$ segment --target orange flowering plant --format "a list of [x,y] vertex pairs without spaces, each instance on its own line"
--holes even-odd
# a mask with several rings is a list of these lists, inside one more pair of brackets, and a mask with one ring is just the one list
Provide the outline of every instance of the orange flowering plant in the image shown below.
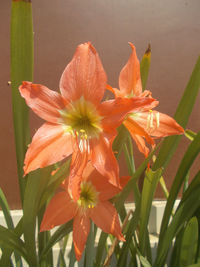
[[[29,266],[33,267],[66,266],[82,266],[86,267],[115,266],[144,266],[163,267],[170,256],[170,266],[197,266],[200,258],[200,240],[198,231],[200,223],[198,212],[200,207],[200,172],[189,179],[189,171],[200,150],[200,134],[185,129],[200,86],[200,57],[197,62],[176,112],[173,118],[157,110],[159,102],[152,97],[152,92],[145,89],[150,65],[151,51],[149,46],[140,62],[137,56],[135,46],[130,42],[132,51],[126,64],[122,69],[119,76],[119,90],[108,84],[106,73],[97,51],[90,42],[78,45],[72,58],[62,73],[59,86],[60,93],[49,89],[43,85],[32,82],[33,40],[31,4],[25,1],[13,1],[11,28],[11,76],[15,135],[19,182],[23,216],[18,224],[14,225],[5,196],[0,189],[0,204],[8,227],[0,226],[0,245],[1,251],[0,266]],[[156,252],[152,258],[151,240],[148,226],[153,199],[158,184],[161,185],[166,197],[166,205],[157,242]],[[183,134],[191,140],[176,173],[171,189],[167,190],[164,178],[166,168]],[[27,106],[45,121],[30,140],[29,135]],[[136,170],[134,166],[133,140],[144,155],[144,161]],[[120,176],[120,155],[122,151],[125,158],[128,176]],[[177,210],[174,210],[174,204],[183,184],[184,188]],[[134,200],[127,204],[127,197],[133,192]],[[55,250],[60,249],[56,257]],[[106,93],[109,97],[104,101]],[[157,139],[162,141],[157,145]],[[17,34],[22,30],[22,35]],[[17,17],[19,23],[15,23]],[[138,185],[142,180],[142,186]],[[172,252],[168,254],[170,247]]]

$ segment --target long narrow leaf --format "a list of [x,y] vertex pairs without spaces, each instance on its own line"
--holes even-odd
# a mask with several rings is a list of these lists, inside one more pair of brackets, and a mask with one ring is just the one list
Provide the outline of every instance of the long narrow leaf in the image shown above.
[[[191,113],[197,97],[200,87],[200,56],[197,61],[191,76],[178,107],[174,116],[175,120],[183,127],[185,128],[187,124],[189,117]],[[154,170],[155,170],[161,167],[166,167],[170,160],[177,147],[178,144],[181,138],[181,136],[172,136],[166,138],[163,143],[160,150],[156,161],[152,168]]]
[[[14,227],[13,221],[11,216],[9,207],[5,196],[3,192],[0,187],[0,206],[3,212],[4,216],[8,229],[13,229]],[[9,263],[10,259],[10,254],[11,256],[12,251],[5,251],[4,249],[3,254],[3,259],[1,259],[0,263],[5,265]],[[21,258],[19,256],[16,252],[14,252],[15,260],[17,266],[21,266],[22,262],[21,263]]]
[[149,155],[143,162],[135,172],[130,180],[124,188],[122,192],[120,194],[116,201],[116,206],[119,211],[122,206],[122,205],[125,201],[128,195],[129,195],[133,188],[134,184],[139,178],[146,168],[150,160],[158,148],[160,146],[158,145]]
[[7,226],[9,229],[13,229],[14,227],[14,226],[10,212],[10,210],[5,196],[1,188],[0,189],[0,206],[3,212],[4,216]]
[[164,264],[166,260],[168,251],[170,246],[171,245],[174,238],[184,226],[187,221],[192,217],[194,213],[200,206],[200,186],[197,186],[191,193],[184,202],[182,200],[170,224],[164,233],[163,232],[162,240],[159,240],[159,245],[157,254],[155,262],[153,266],[156,267],[163,267]]
[[158,169],[155,173],[151,170],[147,170],[145,176],[144,181],[141,198],[141,202],[140,219],[139,241],[139,244],[140,250],[143,256],[146,256],[145,250],[147,243],[146,236],[148,232],[147,225],[148,227],[148,222],[150,214],[152,203],[155,191],[161,175],[162,169]]
[[31,1],[25,0],[12,0],[11,25],[11,37],[10,41],[11,55],[11,77],[12,93],[13,115],[15,137],[16,151],[19,181],[20,189],[21,200],[23,203],[24,192],[26,181],[25,179],[22,179],[23,175],[23,165],[25,153],[30,139],[29,126],[29,120],[28,109],[24,101],[20,95],[18,88],[22,81],[32,81],[33,77],[33,36],[32,13],[32,8]]
[[26,260],[27,260],[27,255],[24,243],[14,232],[14,231],[8,229],[0,225],[0,245],[1,247],[10,249],[16,251]]
[[41,254],[40,259],[41,262],[43,259],[47,254],[52,247],[59,241],[68,234],[72,231],[72,220],[67,223],[59,227],[51,237],[46,245],[46,246]]
[[102,266],[102,261],[104,260],[102,260],[104,252],[105,252],[106,241],[108,237],[108,234],[102,231],[98,242],[96,256],[95,261],[96,259],[95,265],[93,266],[98,267]]
[[92,221],[91,224],[90,233],[89,233],[86,245],[85,254],[85,265],[88,267],[93,267],[94,265],[95,250],[94,246],[95,247],[94,230],[94,224]]
[[135,212],[134,212],[132,217],[128,225],[127,231],[125,236],[126,242],[124,242],[122,248],[120,252],[120,255],[118,261],[117,267],[124,266],[126,266],[127,256],[130,248],[132,244],[132,237],[135,231],[139,221],[140,215],[140,208],[141,207],[137,206]]
[[68,175],[69,174],[70,160],[66,160],[68,161],[64,162],[56,172],[56,173],[49,178],[49,182],[48,183],[44,189],[44,191],[42,195],[41,196],[40,204],[40,208],[45,204],[48,199],[50,199],[55,192],[55,191],[59,186],[61,183]]
[[163,217],[160,234],[160,238],[159,243],[164,241],[163,240],[163,235],[165,232],[167,228],[175,201],[177,197],[177,196],[185,177],[189,170],[193,162],[200,151],[200,132],[199,132],[194,140],[190,145],[187,150],[183,158],[179,167],[173,183],[170,192],[165,210]]
[[48,184],[50,175],[52,170],[52,166],[50,166],[31,173],[30,172],[27,182],[24,198],[24,208],[23,206],[24,213],[23,220],[24,238],[29,258],[29,260],[34,267],[38,267],[38,262],[36,248],[35,232],[36,228],[36,217],[39,211],[41,198]]
[[193,217],[188,223],[184,232],[181,246],[180,261],[179,266],[186,267],[191,264],[194,264],[196,255],[198,240],[198,222],[196,217]]

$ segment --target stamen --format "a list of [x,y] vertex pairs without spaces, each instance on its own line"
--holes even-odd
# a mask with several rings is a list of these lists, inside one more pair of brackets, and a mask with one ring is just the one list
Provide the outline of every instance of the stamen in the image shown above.
[[96,106],[91,103],[90,102],[85,100],[83,96],[80,99],[74,102],[71,102],[65,109],[61,110],[60,109],[61,119],[61,123],[65,126],[72,127],[70,128],[77,132],[86,139],[89,138],[98,137],[100,132],[102,131],[102,127],[101,122],[102,118],[99,114],[97,108],[96,110]]
[[147,117],[147,129],[151,128],[150,127],[150,122],[151,114],[149,113]]
[[151,114],[150,112],[150,128],[153,128],[153,125],[154,115],[152,111],[153,110],[150,110]]
[[91,182],[82,182],[81,185],[81,191],[79,201],[78,199],[77,203],[83,210],[83,211],[88,208],[94,208],[98,201],[98,193],[95,188],[92,184]]
[[160,123],[159,120],[160,115],[158,111],[156,114],[156,125],[158,129]]
[[84,150],[83,139],[80,139],[79,144],[79,148],[82,153],[84,152]]

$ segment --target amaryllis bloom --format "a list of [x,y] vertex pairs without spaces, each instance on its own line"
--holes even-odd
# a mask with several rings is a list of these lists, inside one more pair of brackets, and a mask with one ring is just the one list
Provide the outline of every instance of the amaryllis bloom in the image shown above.
[[[147,157],[150,149],[146,145],[145,140],[146,138],[147,143],[154,146],[154,138],[159,138],[171,135],[178,135],[183,133],[185,131],[183,129],[174,119],[167,115],[151,109],[158,105],[158,101],[153,101],[149,106],[145,106],[141,107],[139,111],[132,111],[126,118],[123,122],[124,126],[128,129],[132,137],[135,141],[138,147],[139,151],[143,153]],[[119,90],[108,85],[107,84],[107,89],[113,92],[116,98],[118,97],[125,98],[140,97],[151,98],[151,92],[146,90],[143,93],[140,72],[140,63],[138,59],[136,54],[136,50],[133,44],[129,43],[132,49],[131,55],[127,63],[123,68],[120,73],[119,78]]]
[[[114,206],[108,201],[120,192],[119,188],[114,186],[108,182],[108,180],[95,170],[89,162],[83,172],[83,177],[81,178],[81,182],[80,189],[81,187],[80,198],[75,202],[67,191],[69,179],[66,180],[62,191],[56,194],[51,200],[46,210],[40,227],[40,231],[44,231],[52,229],[55,226],[63,224],[73,219],[73,241],[77,260],[80,260],[82,254],[85,246],[90,229],[90,219],[100,228],[105,232],[113,235],[123,242],[125,240],[121,232],[121,230],[117,212]],[[123,183],[122,188],[126,183],[129,177],[122,177],[120,179]]]
[[112,150],[112,143],[116,133],[116,127],[118,127],[127,113],[131,110],[137,111],[143,106],[149,105],[155,100],[138,97],[130,99],[122,98],[101,102],[105,91],[107,79],[106,75],[99,57],[94,47],[89,42],[78,46],[71,62],[67,65],[60,79],[60,94],[40,84],[34,84],[30,82],[23,82],[19,89],[27,104],[37,115],[47,121],[38,130],[35,134],[25,156],[24,167],[24,173],[25,175],[31,171],[53,164],[64,159],[73,153],[72,158],[69,188],[75,200],[78,199],[80,191],[80,176],[88,160],[91,160],[94,167],[114,185],[119,186],[118,165]]

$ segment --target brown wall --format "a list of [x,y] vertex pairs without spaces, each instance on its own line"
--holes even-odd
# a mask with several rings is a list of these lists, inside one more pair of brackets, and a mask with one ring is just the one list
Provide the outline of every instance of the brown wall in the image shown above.
[[[35,68],[34,81],[45,85],[52,89],[58,89],[58,84],[62,71],[71,58],[77,45],[87,41],[91,41],[99,53],[108,76],[110,84],[117,87],[118,83],[118,74],[122,67],[126,63],[131,51],[128,45],[129,41],[133,42],[136,46],[139,59],[143,54],[149,42],[152,47],[152,64],[147,88],[153,91],[153,96],[160,100],[159,111],[173,115],[190,75],[200,51],[200,0],[191,1],[181,0],[158,1],[154,0],[69,0],[33,0],[33,6],[35,41]],[[0,110],[1,118],[0,145],[0,152],[1,171],[0,186],[4,191],[9,202],[11,208],[19,208],[19,201],[16,168],[13,132],[11,109],[11,89],[6,85],[9,79],[9,27],[11,0],[1,0],[0,15],[0,34],[1,38],[0,45]],[[166,178],[169,186],[188,142],[185,137],[166,173]],[[188,126],[197,132],[200,127],[199,96]],[[33,133],[42,122],[36,115],[32,115]],[[141,155],[136,154],[136,160],[137,166],[142,159]],[[158,192],[156,197],[162,197],[162,193]],[[195,165],[198,169],[200,160]]]

